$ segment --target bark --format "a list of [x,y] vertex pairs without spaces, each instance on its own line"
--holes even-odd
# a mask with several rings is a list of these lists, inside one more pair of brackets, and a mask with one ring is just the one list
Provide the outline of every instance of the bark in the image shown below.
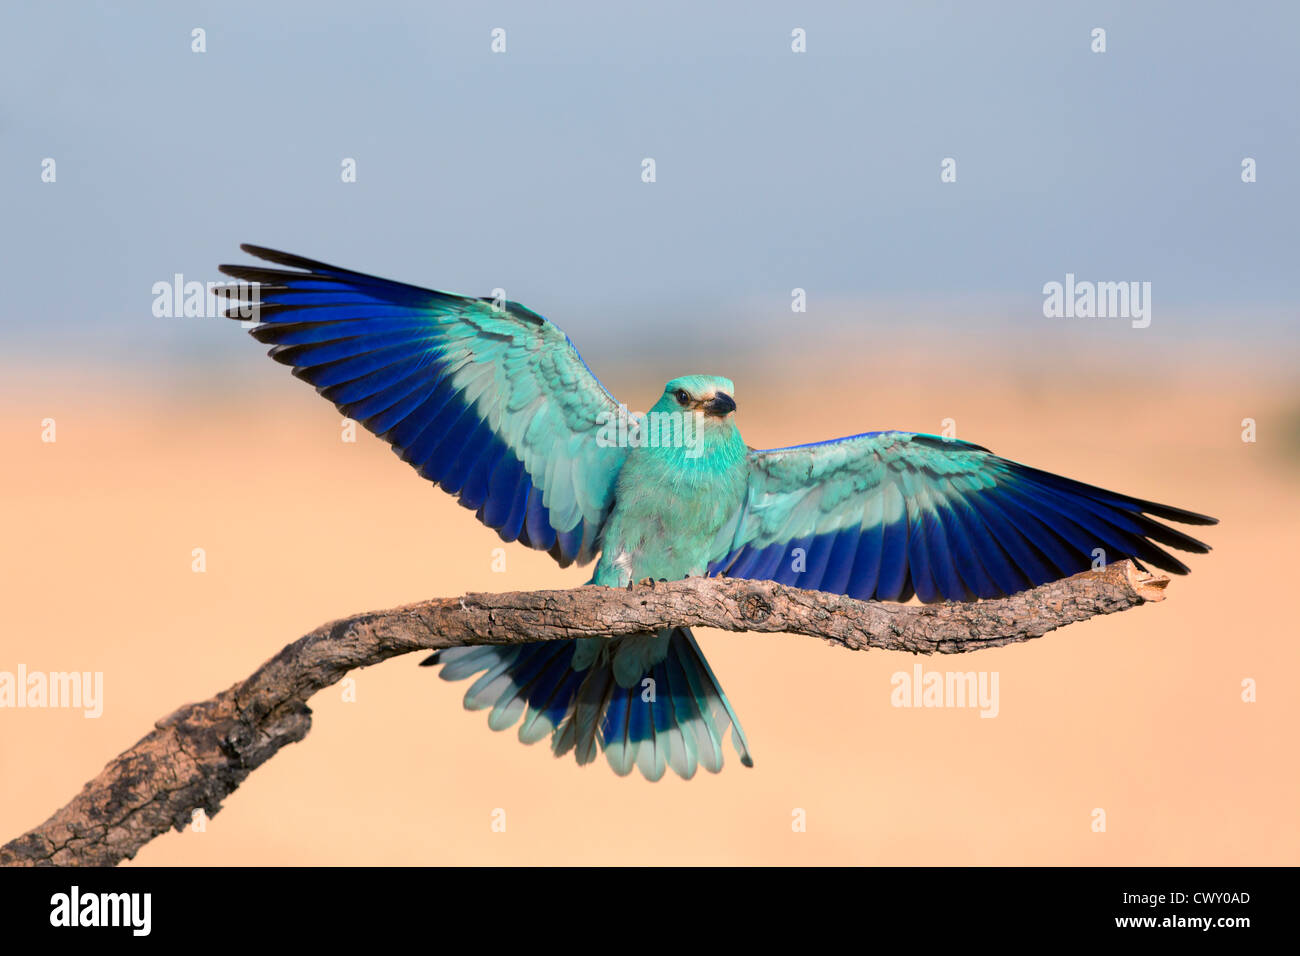
[[927,605],[868,602],[760,581],[698,578],[618,589],[589,586],[568,590],[464,595],[356,615],[323,625],[286,647],[249,677],[206,701],[186,705],[158,722],[149,734],[116,758],[71,801],[41,825],[0,847],[0,865],[113,865],[134,855],[144,844],[170,828],[183,829],[199,807],[210,817],[249,774],[286,745],[303,739],[312,725],[308,697],[342,679],[348,672],[401,654],[463,645],[620,636],[675,625],[814,636],[856,651],[870,648],[928,653],[962,653],[1033,639],[1064,625],[1161,599],[1169,579],[1148,575],[1126,560],[1000,600]]

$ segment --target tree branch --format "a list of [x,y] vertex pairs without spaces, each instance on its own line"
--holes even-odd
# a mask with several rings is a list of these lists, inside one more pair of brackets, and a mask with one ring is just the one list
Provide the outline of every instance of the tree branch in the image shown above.
[[40,826],[0,847],[0,865],[112,865],[133,856],[143,845],[170,828],[184,829],[197,808],[212,816],[247,776],[286,745],[304,739],[312,720],[306,699],[351,671],[401,654],[464,645],[621,636],[676,625],[815,636],[856,651],[871,648],[928,653],[961,653],[1033,639],[1064,625],[1162,599],[1168,578],[1150,576],[1124,561],[1002,599],[967,603],[908,605],[867,602],[760,581],[695,578],[623,590],[587,586],[570,590],[465,595],[356,615],[323,625],[282,650],[249,677],[207,701],[186,705],[157,723],[153,731],[116,758],[71,801]]

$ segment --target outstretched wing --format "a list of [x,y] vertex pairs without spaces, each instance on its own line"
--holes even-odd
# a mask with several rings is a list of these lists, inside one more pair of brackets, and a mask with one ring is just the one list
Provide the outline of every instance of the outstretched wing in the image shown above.
[[223,264],[221,272],[258,285],[241,288],[227,314],[238,318],[238,306],[256,302],[258,325],[250,330],[255,339],[275,346],[268,352],[352,418],[383,439],[423,476],[453,494],[504,539],[548,551],[563,565],[591,560],[613,496],[613,483],[628,449],[596,441],[604,415],[617,415],[618,404],[591,373],[566,335],[544,318],[511,301],[498,308],[489,300],[462,297],[390,281],[252,245],[241,245],[245,252],[288,269]]
[[1217,519],[1108,491],[1000,458],[978,445],[927,435],[886,430],[821,443],[751,452],[748,491],[743,509],[718,546],[709,572],[742,578],[763,579],[865,599],[906,600],[914,594],[923,601],[966,600],[1007,595],[1093,567],[1097,548],[1107,562],[1128,558],[1179,574],[1189,569],[1159,545],[1201,554],[1209,547],[1155,518],[1200,525],[1215,524]]

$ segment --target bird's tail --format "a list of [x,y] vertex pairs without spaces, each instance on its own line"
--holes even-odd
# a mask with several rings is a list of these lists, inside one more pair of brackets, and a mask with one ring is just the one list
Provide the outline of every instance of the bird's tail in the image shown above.
[[753,764],[741,725],[689,628],[671,628],[648,634],[614,638],[452,648],[439,651],[422,663],[443,665],[440,675],[444,680],[461,680],[484,671],[466,692],[464,706],[471,710],[491,709],[488,725],[495,730],[506,730],[524,717],[518,733],[522,742],[531,744],[549,735],[556,757],[573,751],[579,765],[592,762],[600,748],[617,774],[626,776],[635,765],[648,780],[659,780],[667,767],[689,780],[699,767],[717,773],[723,765],[722,739],[731,726],[732,740],[743,765]]

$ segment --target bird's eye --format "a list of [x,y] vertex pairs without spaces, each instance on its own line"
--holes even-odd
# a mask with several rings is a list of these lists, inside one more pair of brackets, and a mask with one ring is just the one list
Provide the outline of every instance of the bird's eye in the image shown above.
[[682,389],[678,389],[675,394],[675,397],[679,404],[684,405],[688,404],[690,397],[686,391]]

